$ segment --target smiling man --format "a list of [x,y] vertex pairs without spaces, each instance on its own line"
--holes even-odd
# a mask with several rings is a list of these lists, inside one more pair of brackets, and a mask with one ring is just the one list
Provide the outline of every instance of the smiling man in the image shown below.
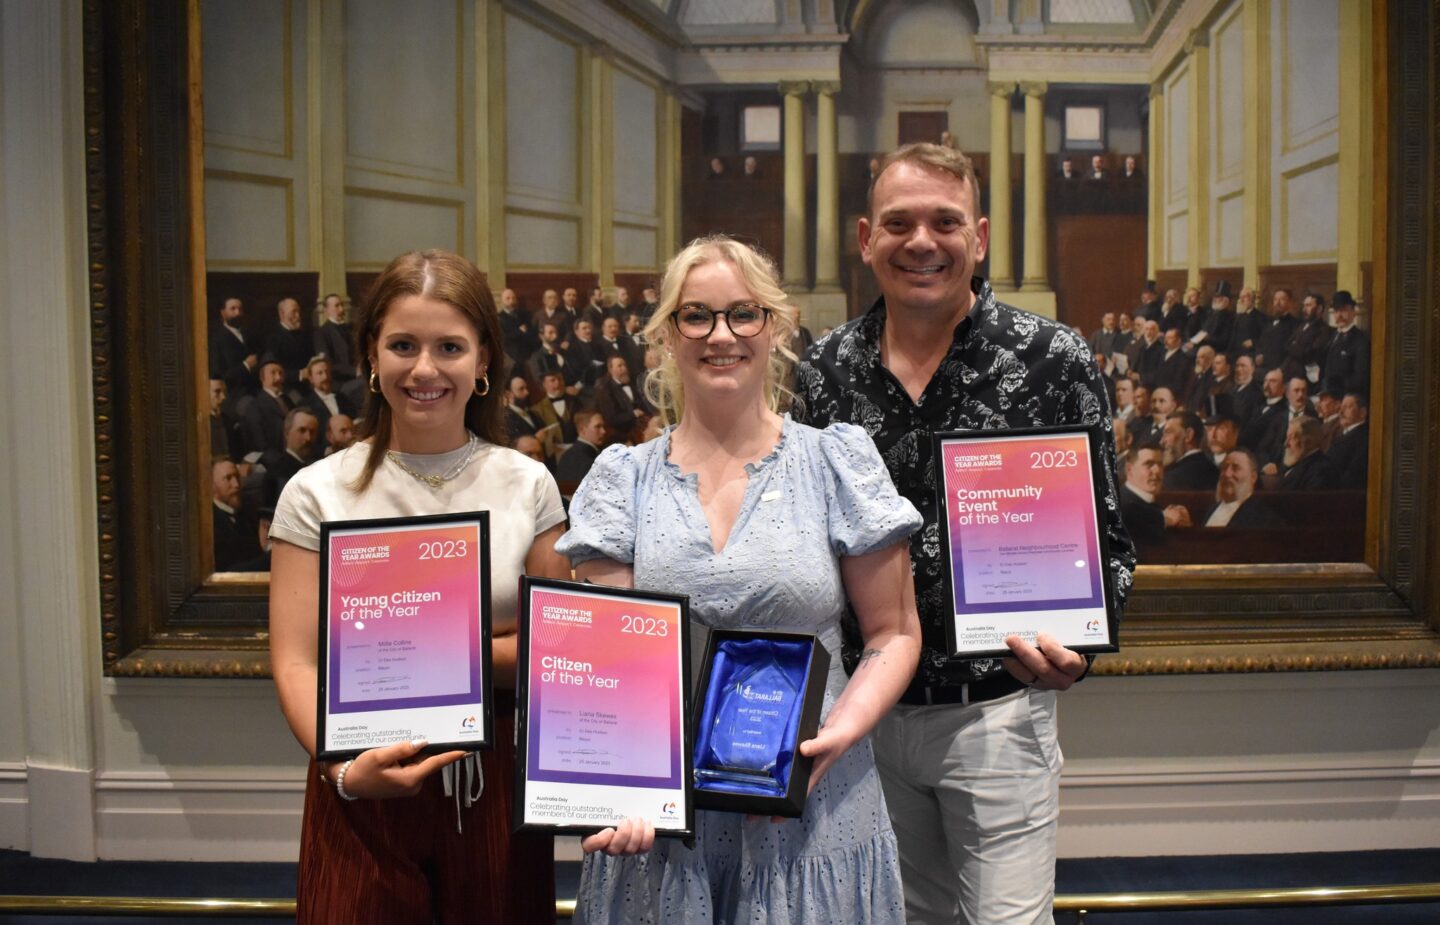
[[[898,489],[927,519],[910,544],[925,649],[911,686],[874,733],[877,762],[898,841],[909,922],[1050,922],[1061,758],[1056,736],[1056,692],[1072,686],[1088,669],[1087,660],[1042,633],[1037,647],[1010,636],[1011,659],[950,659],[945,642],[945,564],[939,550],[932,440],[935,431],[1085,424],[1100,428],[1111,580],[1122,604],[1130,588],[1135,553],[1119,513],[1109,404],[1099,371],[1086,344],[1063,325],[997,302],[988,282],[974,274],[989,245],[989,221],[980,214],[974,167],[962,153],[933,144],[907,145],[884,158],[872,183],[869,213],[857,225],[862,258],[875,274],[882,297],[867,314],[838,328],[814,345],[797,371],[798,415],[818,427],[841,421],[864,426],[872,436]],[[859,654],[850,646],[847,638],[847,663]]]

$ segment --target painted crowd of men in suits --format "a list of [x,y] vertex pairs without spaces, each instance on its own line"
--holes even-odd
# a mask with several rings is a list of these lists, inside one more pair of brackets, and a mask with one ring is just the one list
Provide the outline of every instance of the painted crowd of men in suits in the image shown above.
[[1111,170],[1111,157],[1104,153],[1095,153],[1088,156],[1088,167],[1082,169],[1079,156],[1071,154],[1062,155],[1059,169],[1056,175],[1057,179],[1064,181],[1073,180],[1101,180],[1114,179],[1139,181],[1144,178],[1137,156],[1132,154],[1124,156],[1120,161],[1120,168]]
[[347,300],[332,292],[318,302],[313,325],[304,326],[299,301],[288,297],[276,303],[274,320],[262,319],[247,325],[242,299],[224,297],[208,338],[210,444],[215,567],[219,571],[268,571],[268,527],[270,515],[287,481],[304,466],[353,443],[355,420],[363,404],[364,380],[358,379]]
[[613,298],[599,286],[590,289],[588,302],[581,306],[578,287],[544,290],[539,308],[527,312],[513,289],[502,290],[499,307],[504,346],[512,371],[506,391],[506,426],[517,447],[549,465],[563,487],[582,480],[602,448],[612,443],[635,443],[643,440],[657,412],[645,393],[645,382],[659,358],[647,348],[642,330],[656,307],[656,290],[647,287],[635,303],[627,287],[616,288]]
[[[1356,325],[1356,302],[1348,291],[1336,291],[1328,311],[1324,295],[1310,291],[1297,303],[1289,288],[1276,289],[1267,308],[1259,304],[1255,289],[1246,286],[1237,295],[1222,281],[1206,300],[1197,287],[1162,294],[1148,281],[1136,309],[1103,315],[1101,326],[1087,338],[1111,390],[1125,520],[1140,545],[1162,544],[1176,527],[1269,528],[1290,526],[1283,513],[1282,493],[1363,490],[1367,484],[1369,391],[1371,346],[1367,332]],[[1187,492],[1207,493],[1214,499],[1202,517],[1192,517],[1193,507],[1165,500]]]

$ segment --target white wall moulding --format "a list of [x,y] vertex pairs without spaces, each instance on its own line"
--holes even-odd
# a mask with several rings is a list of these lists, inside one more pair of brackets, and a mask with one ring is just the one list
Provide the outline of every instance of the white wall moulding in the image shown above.
[[36,857],[88,861],[96,860],[96,835],[94,821],[95,794],[92,770],[38,765],[32,761],[27,768],[26,780],[27,814],[29,829],[26,850]]
[[28,811],[29,803],[27,783],[27,768],[23,762],[8,762],[0,763],[0,848],[16,850],[28,850],[30,845],[29,818]]
[[1071,857],[1280,853],[1317,849],[1349,851],[1440,846],[1440,670],[1378,672],[1245,674],[1095,679],[1075,687],[1062,698],[1061,744],[1067,760],[1061,783],[1061,854]]
[[101,859],[212,861],[257,861],[292,862],[296,859],[304,793],[303,777],[248,778],[215,774],[201,777],[183,777],[162,773],[110,772],[96,779],[96,849]]
[[16,737],[4,748],[10,798],[24,786],[28,850],[40,856],[85,860],[93,857],[89,778],[96,759],[90,710],[96,673],[94,622],[99,613],[99,555],[91,521],[96,490],[92,464],[82,461],[94,451],[80,417],[93,418],[103,407],[81,383],[90,362],[85,346],[91,333],[86,315],[88,253],[85,226],[85,183],[82,54],[77,42],[81,12],[77,4],[6,4],[0,8],[0,240],[0,304],[5,305],[0,331],[15,348],[4,361],[3,384],[26,398],[14,414],[4,416],[6,454],[3,520],[6,592],[0,596],[0,622],[12,627],[0,672],[15,677],[4,693],[17,695],[0,716],[0,728]]

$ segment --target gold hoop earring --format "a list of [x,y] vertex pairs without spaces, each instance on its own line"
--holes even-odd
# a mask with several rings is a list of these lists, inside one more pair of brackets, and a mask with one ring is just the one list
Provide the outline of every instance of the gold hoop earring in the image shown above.
[[373,369],[369,381],[369,391],[375,394],[380,394],[381,392],[378,381],[378,371]]
[[[483,372],[480,377],[476,380],[475,394],[480,397],[487,396],[490,389],[488,378]],[[484,386],[484,390],[482,392],[479,385],[483,382]]]

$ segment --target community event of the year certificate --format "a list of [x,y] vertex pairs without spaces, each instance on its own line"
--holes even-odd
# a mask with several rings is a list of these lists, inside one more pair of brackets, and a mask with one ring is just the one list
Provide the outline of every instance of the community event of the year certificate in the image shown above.
[[1114,635],[1098,501],[1102,480],[1097,478],[1096,434],[1089,429],[1014,432],[971,432],[936,435],[941,477],[941,511],[954,616],[951,637],[954,653],[971,657],[1008,653],[1003,640],[1011,634],[1033,642],[1038,632],[1046,632],[1066,646],[1081,651],[1113,651]]

